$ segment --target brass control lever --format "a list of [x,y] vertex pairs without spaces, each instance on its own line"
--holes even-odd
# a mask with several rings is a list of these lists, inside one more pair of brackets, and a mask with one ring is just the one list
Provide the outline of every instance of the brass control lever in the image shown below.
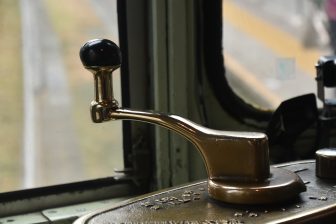
[[95,39],[87,42],[80,50],[80,57],[84,66],[93,73],[95,84],[95,99],[91,104],[91,116],[93,121],[97,123],[113,120],[136,120],[160,125],[176,132],[180,134],[192,142],[202,155],[206,166],[208,177],[208,190],[211,197],[218,200],[231,203],[244,204],[260,204],[280,202],[296,197],[299,193],[305,191],[306,187],[302,180],[294,173],[284,169],[270,167],[269,156],[268,141],[266,135],[262,133],[222,131],[206,128],[184,118],[174,115],[148,111],[140,111],[121,108],[113,97],[112,82],[112,72],[121,66],[121,55],[120,50],[116,44],[109,40],[103,39]]

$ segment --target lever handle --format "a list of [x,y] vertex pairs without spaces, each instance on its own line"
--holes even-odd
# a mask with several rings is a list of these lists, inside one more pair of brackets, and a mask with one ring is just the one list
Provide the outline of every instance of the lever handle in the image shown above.
[[118,108],[118,102],[114,99],[113,90],[113,85],[112,72],[116,69],[120,67],[121,63],[121,52],[118,46],[113,42],[109,40],[105,39],[94,39],[89,41],[82,46],[80,50],[80,58],[84,67],[92,72],[94,76],[95,90],[95,100],[91,102],[91,117],[94,123],[100,123],[111,119],[108,114],[111,108],[112,109]]
[[146,122],[163,126],[180,134],[194,144],[201,154],[205,163],[208,175],[208,187],[209,195],[215,199],[231,203],[246,204],[251,204],[272,203],[282,201],[293,198],[301,192],[306,190],[304,183],[296,174],[288,171],[276,168],[270,168],[268,149],[268,143],[266,135],[262,133],[221,131],[203,127],[193,122],[181,117],[162,113],[141,111],[119,108],[117,101],[113,98],[112,81],[112,72],[121,65],[120,50],[112,41],[104,40],[93,40],[86,43],[80,50],[80,56],[84,66],[94,74],[95,86],[95,99],[91,104],[91,114],[93,121],[98,123],[110,120],[134,120]]

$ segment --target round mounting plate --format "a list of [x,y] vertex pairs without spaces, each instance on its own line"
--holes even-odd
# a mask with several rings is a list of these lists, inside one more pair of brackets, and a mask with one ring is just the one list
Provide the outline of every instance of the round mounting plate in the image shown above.
[[299,177],[299,176],[292,172],[284,169],[279,168],[271,167],[271,177],[262,182],[247,183],[243,183],[231,182],[220,180],[208,180],[208,186],[209,196],[217,200],[237,204],[264,204],[280,202],[288,200],[297,196],[301,192],[305,191],[306,187],[302,180]]

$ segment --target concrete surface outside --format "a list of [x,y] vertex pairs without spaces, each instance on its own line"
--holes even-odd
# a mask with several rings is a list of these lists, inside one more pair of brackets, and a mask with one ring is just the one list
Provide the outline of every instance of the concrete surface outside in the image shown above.
[[275,109],[281,101],[300,95],[308,93],[316,93],[315,70],[315,64],[321,55],[331,55],[331,49],[328,42],[327,21],[322,2],[318,6],[317,1],[283,0],[266,1],[262,0],[223,0],[223,37],[224,59],[228,73],[228,78],[236,91],[244,98],[257,106],[267,109]]
[[[0,46],[2,51],[0,75],[9,80],[1,91],[0,96],[4,103],[0,115],[2,126],[0,133],[0,139],[2,143],[0,147],[0,192],[33,187],[64,183],[113,175],[113,168],[122,168],[123,164],[121,122],[114,122],[101,125],[93,124],[90,119],[89,108],[90,102],[93,98],[93,75],[82,67],[78,54],[80,48],[87,40],[97,38],[109,38],[118,43],[118,33],[116,15],[116,1],[95,1],[83,0],[79,1],[53,0],[44,1],[10,0],[0,0],[1,17],[8,19],[2,21],[0,32],[7,42]],[[116,98],[120,100],[120,83],[119,74],[115,74],[115,88]],[[6,101],[10,101],[9,106],[5,107]]]

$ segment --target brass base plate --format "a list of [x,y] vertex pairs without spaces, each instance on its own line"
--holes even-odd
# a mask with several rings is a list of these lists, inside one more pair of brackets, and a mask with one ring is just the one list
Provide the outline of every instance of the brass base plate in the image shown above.
[[[291,223],[335,223],[336,217],[336,181],[327,180],[316,178],[315,173],[315,163],[310,161],[278,165],[281,167],[296,173],[304,180],[307,190],[292,200],[272,204],[254,205],[230,204],[211,199],[208,194],[207,189],[208,180],[145,195],[122,202],[120,204],[109,206],[99,211],[94,212],[83,217],[77,220],[74,224],[103,224],[112,223],[116,224],[123,223],[171,224],[212,223],[220,224],[237,223],[237,224],[260,223],[286,224]],[[286,197],[287,192],[280,196]]]
[[271,177],[263,182],[247,183],[243,183],[231,182],[220,180],[208,180],[208,186],[209,196],[217,200],[237,204],[265,204],[286,201],[297,196],[300,192],[306,191],[306,187],[302,180],[294,173],[287,170],[273,167],[271,167]]

